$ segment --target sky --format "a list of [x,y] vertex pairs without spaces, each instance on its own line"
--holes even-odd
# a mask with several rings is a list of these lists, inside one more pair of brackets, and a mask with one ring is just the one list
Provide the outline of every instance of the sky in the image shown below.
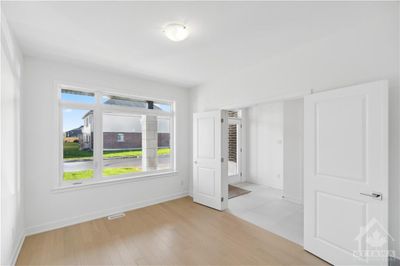
[[[63,131],[65,132],[79,127],[83,125],[83,121],[82,117],[90,110],[86,110],[74,109],[64,108],[63,111]],[[94,104],[95,102],[95,97],[93,96],[79,95],[67,93],[61,93],[61,100],[81,103]]]
[[63,111],[63,128],[64,132],[77,128],[83,125],[83,121],[82,117],[90,110],[86,110],[74,109],[64,108]]

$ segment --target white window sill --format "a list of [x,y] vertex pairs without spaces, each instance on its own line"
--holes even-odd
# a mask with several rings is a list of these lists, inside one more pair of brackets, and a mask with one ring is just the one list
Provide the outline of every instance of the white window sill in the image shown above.
[[52,189],[52,192],[55,193],[71,191],[85,189],[110,185],[115,184],[130,182],[134,182],[143,181],[151,179],[167,177],[172,176],[176,176],[179,172],[172,170],[171,171],[161,172],[150,173],[141,175],[137,175],[133,176],[116,178],[112,179],[112,178],[95,181],[89,181],[78,184],[63,184]]

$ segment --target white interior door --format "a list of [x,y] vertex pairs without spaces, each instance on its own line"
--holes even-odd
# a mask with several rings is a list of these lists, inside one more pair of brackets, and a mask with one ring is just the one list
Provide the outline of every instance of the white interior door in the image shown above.
[[315,94],[305,97],[304,106],[304,157],[304,248],[325,260],[335,265],[383,265],[387,263],[385,254],[389,238],[387,233],[388,223],[388,108],[387,81],[379,81]]
[[227,208],[228,196],[228,140],[227,111],[220,110],[211,112],[195,113],[193,119],[193,179],[193,201],[214,208],[218,210],[223,210]]

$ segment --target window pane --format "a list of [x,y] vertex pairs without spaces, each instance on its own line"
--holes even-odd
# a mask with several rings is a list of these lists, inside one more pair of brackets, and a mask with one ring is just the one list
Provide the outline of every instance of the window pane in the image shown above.
[[63,130],[64,134],[63,149],[63,179],[66,181],[73,181],[91,178],[94,176],[93,161],[93,111],[89,110],[73,109],[63,108]]
[[128,107],[140,108],[147,109],[162,110],[160,111],[171,112],[172,110],[172,105],[167,103],[162,103],[137,99],[124,97],[114,96],[109,95],[107,96],[103,96],[102,99],[102,103],[108,105],[112,105]]
[[103,176],[116,176],[171,168],[170,145],[170,118],[163,118],[151,115],[138,115],[115,113],[105,113],[103,116]]
[[161,111],[170,112],[172,111],[172,106],[171,104],[163,103],[159,103],[155,102],[154,105],[154,109],[163,110]]
[[90,93],[86,92],[72,90],[66,89],[62,89],[61,92],[61,100],[64,101],[68,101],[82,103],[94,104],[96,100],[95,101],[94,93]]
[[158,124],[157,130],[158,148],[157,154],[158,156],[158,160],[157,169],[161,170],[162,169],[170,169],[171,167],[171,158],[170,133],[171,131],[170,118],[168,118],[158,117],[157,125]]
[[102,99],[103,104],[121,106],[130,107],[147,109],[148,108],[148,104],[147,101],[134,99],[122,97],[114,96],[103,96]]
[[103,113],[103,176],[115,176],[136,173],[142,171],[142,136],[141,115],[122,114],[110,113]]

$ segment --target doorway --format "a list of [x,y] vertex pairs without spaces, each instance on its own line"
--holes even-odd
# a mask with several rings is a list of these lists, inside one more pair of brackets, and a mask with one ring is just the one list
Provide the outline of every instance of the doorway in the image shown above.
[[240,196],[229,199],[228,208],[231,213],[249,222],[301,245],[303,244],[303,216],[302,193],[302,150],[303,98],[271,102],[250,106],[242,109],[245,122],[242,130],[247,137],[244,141],[245,145],[243,159],[247,161],[245,173],[241,181],[234,185],[247,192]]
[[[301,140],[305,152],[299,152],[291,149],[287,154],[291,159],[295,158],[298,166],[304,167],[304,171],[295,170],[297,174],[306,176],[300,190],[304,192],[304,208],[300,207],[304,213],[304,226],[300,231],[304,233],[304,249],[333,264],[348,264],[379,265],[388,263],[388,246],[390,239],[388,233],[388,156],[388,81],[377,81],[308,95],[304,99],[304,108],[300,113],[304,113],[304,123],[294,123],[304,126],[304,138],[292,138]],[[227,110],[219,110],[206,113],[198,113],[194,115],[194,175],[193,191],[194,201],[222,211],[228,209],[228,159],[228,122]],[[267,153],[274,150],[260,148],[260,144],[256,143],[257,152],[247,152],[246,160],[250,163],[255,163],[253,167],[249,167],[251,171],[256,170],[257,178],[271,177],[276,179],[280,176],[265,170],[269,162]],[[278,209],[277,215],[285,212],[272,201],[264,213],[254,215],[245,211],[244,215],[263,219]],[[252,192],[236,198],[247,199],[247,203],[261,204],[259,197],[249,198]],[[286,185],[282,185],[281,202],[294,203],[285,191]],[[379,247],[376,242],[371,243],[370,239],[377,235],[375,229],[380,230]],[[287,171],[283,170],[283,184],[297,175],[286,175]],[[269,135],[256,133],[256,140],[267,140]],[[245,171],[245,181],[253,180],[250,171]],[[292,220],[289,216],[274,224],[280,226],[283,222]],[[272,140],[277,144],[287,145],[288,141]],[[235,198],[231,200],[229,210],[232,211]],[[263,129],[263,125],[256,125],[255,130]],[[299,190],[299,185],[289,186]],[[299,163],[298,158],[304,159],[304,163]],[[241,208],[247,204],[238,204]],[[256,160],[251,159],[255,153]]]

